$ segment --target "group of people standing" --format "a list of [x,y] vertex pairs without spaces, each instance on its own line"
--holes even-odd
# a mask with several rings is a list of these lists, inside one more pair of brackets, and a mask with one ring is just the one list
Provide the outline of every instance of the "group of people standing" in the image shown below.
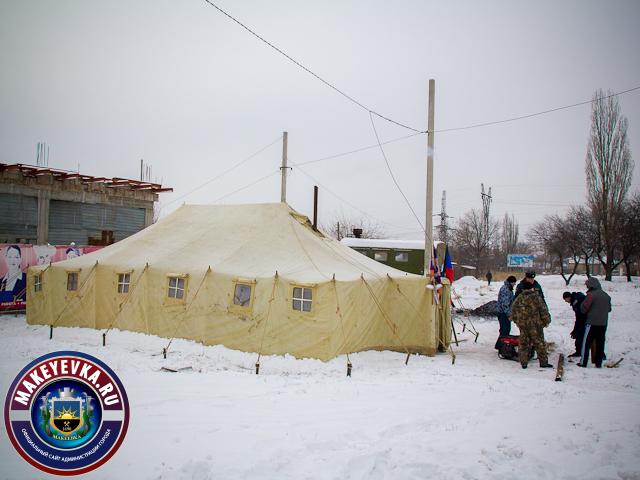
[[594,277],[589,277],[585,283],[587,290],[587,295],[580,292],[563,292],[563,299],[570,304],[575,313],[575,324],[570,336],[575,339],[576,351],[568,357],[580,357],[578,366],[587,367],[592,346],[594,347],[593,362],[597,368],[601,368],[603,362],[606,358],[605,351],[605,341],[608,322],[608,315],[611,310],[611,297],[602,290],[600,282]]
[[[512,320],[520,330],[518,355],[522,368],[527,368],[532,349],[536,351],[541,368],[550,368],[543,329],[550,324],[551,319],[542,288],[535,279],[536,273],[528,270],[516,288],[516,277],[512,275],[506,279],[500,289],[497,304],[497,311],[500,338],[510,334]],[[601,368],[605,356],[604,351],[606,329],[608,320],[608,314],[611,310],[611,299],[602,289],[598,280],[590,276],[585,283],[587,290],[587,295],[577,292],[564,292],[563,299],[571,305],[577,318],[571,336],[575,341],[576,351],[569,357],[580,357],[579,366],[587,367],[591,345],[596,345],[593,362],[597,368]]]
[[541,286],[535,279],[535,272],[529,270],[522,281],[516,286],[516,276],[509,276],[505,281],[499,292],[498,301],[498,317],[500,325],[500,336],[510,335],[511,320],[517,325],[520,331],[518,354],[522,368],[526,369],[529,361],[531,348],[536,351],[541,368],[552,368],[548,361],[548,356],[545,343],[543,329],[550,324],[551,319]]

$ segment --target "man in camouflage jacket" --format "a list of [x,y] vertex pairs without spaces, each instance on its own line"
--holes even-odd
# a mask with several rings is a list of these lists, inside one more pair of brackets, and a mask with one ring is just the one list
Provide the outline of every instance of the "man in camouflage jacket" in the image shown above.
[[529,283],[524,283],[522,292],[514,301],[512,308],[512,320],[518,326],[520,331],[519,344],[519,359],[523,369],[527,367],[530,348],[534,348],[537,353],[541,368],[546,368],[553,367],[548,362],[548,357],[546,349],[543,328],[549,325],[551,320],[547,305],[533,285]]

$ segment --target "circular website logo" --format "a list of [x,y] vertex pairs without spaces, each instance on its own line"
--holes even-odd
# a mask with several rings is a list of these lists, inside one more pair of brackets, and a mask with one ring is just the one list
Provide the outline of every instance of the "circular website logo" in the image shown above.
[[10,440],[20,455],[34,466],[48,473],[60,475],[79,475],[96,469],[113,456],[123,441],[128,427],[129,417],[128,399],[122,383],[108,366],[96,358],[84,353],[72,351],[62,351],[51,353],[38,358],[25,367],[16,377],[7,394],[4,411],[5,423]]

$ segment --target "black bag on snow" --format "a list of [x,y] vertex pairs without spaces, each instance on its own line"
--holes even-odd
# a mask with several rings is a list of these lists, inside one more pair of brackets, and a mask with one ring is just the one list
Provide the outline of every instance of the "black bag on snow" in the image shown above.
[[[518,354],[519,344],[519,335],[508,335],[506,336],[502,336],[498,338],[495,345],[495,349],[498,350],[498,356],[503,359],[514,360],[519,360]],[[533,347],[529,353],[529,359],[533,358],[534,354]]]

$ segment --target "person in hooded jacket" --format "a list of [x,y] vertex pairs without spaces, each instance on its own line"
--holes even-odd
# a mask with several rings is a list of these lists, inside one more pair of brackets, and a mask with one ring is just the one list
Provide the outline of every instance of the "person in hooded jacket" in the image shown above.
[[608,316],[611,309],[611,299],[609,295],[603,291],[599,281],[593,277],[589,277],[585,283],[587,289],[587,295],[580,307],[581,312],[586,315],[586,324],[583,343],[581,351],[582,355],[578,366],[587,368],[590,349],[593,342],[595,345],[594,363],[597,368],[601,368],[604,357],[605,339],[608,322]]
[[499,323],[499,336],[502,337],[510,334],[511,326],[511,322],[510,318],[512,305],[514,297],[513,290],[516,283],[516,277],[511,274],[504,282],[499,291],[496,309]]
[[522,289],[522,293],[516,297],[512,305],[512,320],[518,326],[520,331],[518,352],[521,365],[523,369],[527,368],[529,357],[529,350],[532,346],[537,353],[541,368],[553,368],[548,362],[548,356],[545,343],[543,328],[549,325],[551,319],[547,305],[534,286],[533,283],[525,282]]

